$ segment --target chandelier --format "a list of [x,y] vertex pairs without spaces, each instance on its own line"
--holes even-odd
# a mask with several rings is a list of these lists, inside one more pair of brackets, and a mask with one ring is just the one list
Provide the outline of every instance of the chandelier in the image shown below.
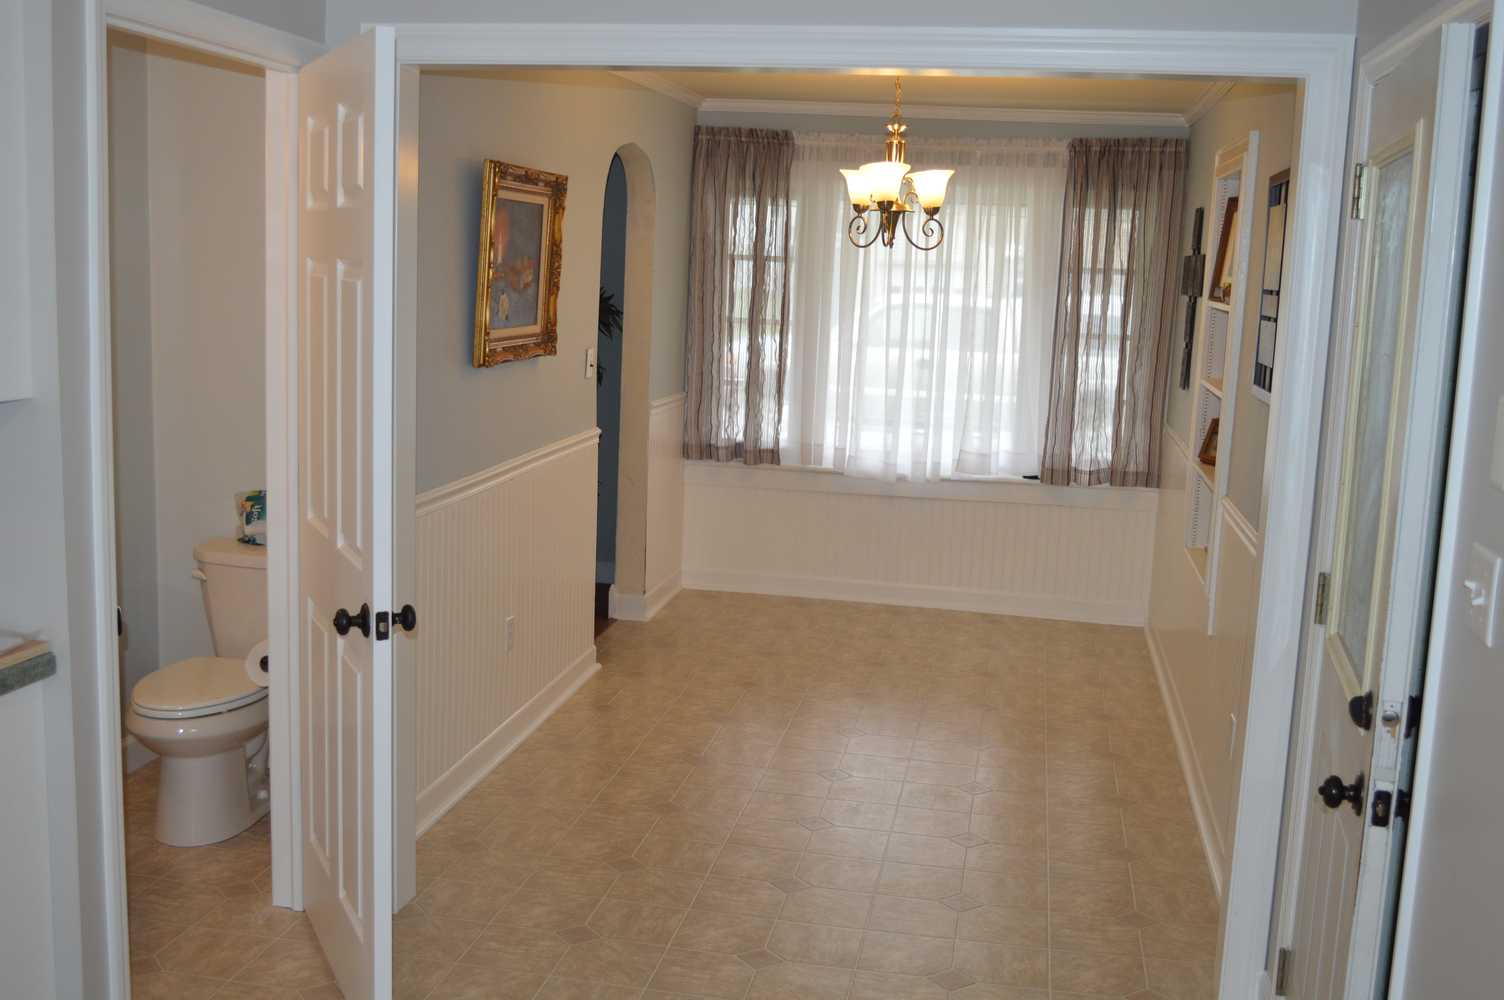
[[[885,247],[892,247],[900,230],[908,243],[922,251],[934,250],[944,241],[944,227],[938,216],[953,169],[938,169],[909,172],[909,164],[905,162],[907,126],[902,117],[901,79],[895,77],[895,108],[887,124],[883,160],[864,164],[859,169],[842,169],[854,214],[848,224],[848,237],[854,246],[865,249],[880,240]],[[920,239],[916,240],[911,229],[910,217],[919,211],[923,211],[924,219],[919,225]],[[868,211],[877,209],[876,226],[869,222]]]

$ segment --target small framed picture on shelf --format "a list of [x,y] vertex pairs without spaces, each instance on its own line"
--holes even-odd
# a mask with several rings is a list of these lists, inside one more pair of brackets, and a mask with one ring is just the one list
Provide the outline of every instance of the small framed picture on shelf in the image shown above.
[[1224,207],[1222,221],[1218,234],[1218,239],[1208,297],[1209,301],[1230,305],[1232,294],[1232,284],[1236,266],[1236,242],[1239,217],[1239,200],[1237,196],[1228,197]]
[[1198,461],[1205,465],[1215,466],[1217,457],[1220,417],[1212,417],[1209,422],[1198,452]]

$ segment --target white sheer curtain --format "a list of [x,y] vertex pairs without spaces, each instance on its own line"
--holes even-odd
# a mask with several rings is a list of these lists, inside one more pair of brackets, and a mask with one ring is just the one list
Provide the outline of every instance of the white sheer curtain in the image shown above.
[[933,252],[916,251],[900,235],[895,247],[854,248],[845,236],[851,210],[838,168],[880,158],[880,146],[871,136],[797,135],[790,191],[796,216],[791,268],[793,289],[782,462],[827,467],[847,474],[891,480],[1030,475],[1039,471],[1058,275],[1067,142],[1061,140],[923,140],[912,142],[910,156],[917,166],[956,169],[941,217],[947,231],[943,245]]

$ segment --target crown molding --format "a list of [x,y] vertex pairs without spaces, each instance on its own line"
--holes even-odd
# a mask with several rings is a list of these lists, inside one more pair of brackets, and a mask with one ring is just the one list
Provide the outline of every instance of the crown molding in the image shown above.
[[1208,84],[1199,99],[1184,115],[1184,119],[1187,126],[1193,125],[1208,113],[1231,91],[1236,84],[1232,81],[1215,81]]
[[[913,120],[951,120],[1013,123],[1185,128],[1188,123],[1186,117],[1177,113],[1104,111],[1073,109],[1034,109],[904,104],[904,117]],[[824,116],[886,118],[892,113],[892,105],[878,103],[721,99],[711,98],[700,102],[699,111],[710,113],[820,115]]]
[[636,71],[610,71],[616,76],[698,110],[704,104],[704,98],[699,94],[672,81],[657,73]]

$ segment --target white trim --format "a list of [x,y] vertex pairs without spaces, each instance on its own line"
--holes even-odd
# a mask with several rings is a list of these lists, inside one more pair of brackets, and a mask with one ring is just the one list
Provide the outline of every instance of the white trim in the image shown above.
[[417,829],[419,837],[430,828],[526,739],[601,668],[592,645],[546,687],[418,795]]
[[421,517],[432,511],[460,501],[493,485],[529,471],[532,467],[581,449],[593,446],[600,434],[599,428],[591,428],[462,478],[418,494],[416,501],[416,516]]
[[625,71],[614,71],[613,75],[633,83],[695,109],[701,108],[704,99],[701,95],[670,80],[659,74],[647,72]]
[[[298,177],[297,76],[292,72],[269,70],[265,73],[266,203],[265,234],[267,253],[265,316],[267,485],[272,496],[298,496],[297,431],[298,427],[297,216]],[[301,808],[298,733],[299,647],[297,602],[298,539],[291,505],[273,504],[269,512],[268,583],[268,649],[278,680],[270,686],[269,715],[272,860],[272,904],[300,910],[302,893]]]
[[113,452],[112,345],[110,330],[110,269],[108,240],[107,41],[102,4],[97,0],[85,0],[82,15],[84,26],[84,141],[87,175],[85,212],[87,270],[86,311],[89,337],[88,420],[89,535],[94,549],[85,556],[90,569],[89,589],[92,596],[93,676],[82,673],[80,687],[93,689],[93,720],[75,720],[75,726],[92,724],[95,731],[95,776],[99,781],[101,842],[104,952],[108,965],[104,978],[112,998],[129,996],[129,958],[126,886],[119,644],[116,640],[117,594]]
[[719,463],[707,461],[685,461],[685,483],[705,484],[713,487],[878,496],[931,500],[935,499],[1073,508],[1136,511],[1154,511],[1157,507],[1157,489],[1053,486],[1025,480],[999,480],[977,481],[954,479],[936,482],[888,481],[847,476],[825,468],[798,466],[750,466],[740,463]]
[[1186,126],[1192,126],[1213,109],[1235,86],[1235,81],[1217,81],[1208,84],[1204,92],[1195,104],[1184,113],[1183,121]]
[[[903,109],[906,118],[913,120],[949,120],[1030,124],[1175,128],[1184,130],[1188,125],[1187,115],[1173,112],[1135,112],[1102,110],[986,107],[906,104]],[[892,113],[892,105],[876,103],[707,98],[697,106],[702,113],[801,115],[887,119]]]
[[1213,77],[1292,77],[1303,83],[1301,144],[1289,247],[1292,271],[1305,278],[1290,288],[1288,332],[1276,360],[1276,389],[1270,416],[1269,453],[1279,457],[1279,474],[1270,487],[1240,801],[1267,806],[1242,812],[1227,891],[1219,995],[1245,996],[1261,976],[1273,881],[1288,742],[1308,557],[1336,260],[1352,68],[1353,35],[1328,33],[1176,32],[1142,30],[882,27],[876,26],[448,23],[397,26],[399,61],[427,64],[843,69],[853,65],[944,66],[956,70],[1116,74],[1169,74]]
[[656,413],[672,407],[682,405],[688,395],[684,392],[678,392],[650,401],[649,407],[650,413]]
[[324,53],[325,47],[315,41],[186,0],[104,0],[107,25],[137,34],[277,70],[292,71]]
[[683,588],[682,573],[676,572],[656,585],[645,595],[633,594],[620,591],[614,584],[609,594],[609,614],[614,619],[644,622],[651,621]]
[[128,776],[156,759],[158,755],[139,742],[134,735],[127,734],[122,741],[122,755],[124,763],[124,774]]
[[1179,761],[1187,788],[1203,852],[1218,900],[1224,899],[1227,875],[1221,864],[1206,781],[1199,765],[1189,733],[1189,724],[1168,667],[1168,661],[1155,629],[1147,624],[1144,631],[1162,698],[1166,706]]
[[1223,496],[1220,509],[1228,525],[1256,558],[1260,543],[1260,534],[1242,511],[1229,496]]
[[758,594],[954,610],[1103,624],[1143,626],[1147,612],[1142,601],[1094,601],[1074,600],[1049,595],[1019,594],[970,588],[887,583],[878,581],[717,570],[687,570],[683,575],[684,589]]

